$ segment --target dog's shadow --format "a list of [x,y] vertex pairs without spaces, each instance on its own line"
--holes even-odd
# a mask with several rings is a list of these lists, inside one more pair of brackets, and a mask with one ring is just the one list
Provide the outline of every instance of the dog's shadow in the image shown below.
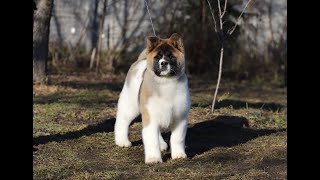
[[186,152],[189,157],[193,157],[198,154],[201,154],[215,147],[230,147],[238,145],[261,136],[269,135],[273,133],[285,131],[287,129],[254,129],[249,127],[249,120],[243,117],[233,116],[219,116],[214,119],[198,123],[188,129],[186,140]]
[[[115,118],[109,118],[111,119],[107,119],[100,123],[87,126],[87,127],[77,131],[68,132],[64,134],[57,133],[59,134],[50,134],[52,135],[34,137],[33,140],[33,145],[45,144],[49,142],[60,142],[73,139],[77,139],[83,136],[89,136],[93,134],[98,133],[106,132],[106,133],[114,131]],[[35,149],[34,147],[34,151],[36,151]]]
[[[247,119],[243,117],[233,116],[218,116],[216,118],[198,123],[188,128],[187,132],[186,141],[186,152],[189,158],[191,158],[198,154],[201,154],[215,147],[229,147],[241,144],[260,136],[269,135],[273,133],[279,132],[286,131],[286,129],[253,129],[249,127],[249,123]],[[91,125],[83,129],[78,131],[70,132],[63,134],[56,134],[45,136],[41,136],[33,138],[33,145],[43,144],[54,141],[59,142],[72,139],[76,139],[84,136],[88,136],[95,133],[102,132],[112,132],[114,129],[115,118],[112,118],[98,124]],[[164,140],[170,145],[169,141],[170,137],[170,132],[162,133]],[[142,146],[142,139],[132,142],[133,146]],[[169,148],[162,159],[166,162],[170,157]],[[138,117],[131,123],[140,122],[142,118]],[[38,150],[34,146],[34,151]]]
[[[262,136],[269,135],[273,133],[285,131],[287,129],[253,129],[249,127],[249,122],[246,118],[242,117],[234,116],[219,116],[211,120],[201,122],[194,125],[188,128],[186,138],[186,153],[189,158],[192,158],[196,155],[201,154],[215,147],[230,147],[238,145],[246,142],[257,137]],[[162,133],[164,139],[170,147],[170,132]],[[165,153],[163,160],[166,161],[171,157],[170,153]],[[131,143],[135,146],[142,145],[142,140]]]
[[[51,142],[60,142],[68,140],[77,139],[83,136],[89,136],[96,133],[106,133],[113,132],[116,119],[114,118],[110,118],[96,124],[88,125],[87,127],[77,131],[68,132],[64,134],[59,134],[61,133],[35,137],[33,139],[33,145],[38,146],[36,145],[45,144]],[[133,120],[131,124],[131,125],[137,122],[141,122],[141,116],[139,116]],[[34,148],[34,151],[36,151],[36,148]]]

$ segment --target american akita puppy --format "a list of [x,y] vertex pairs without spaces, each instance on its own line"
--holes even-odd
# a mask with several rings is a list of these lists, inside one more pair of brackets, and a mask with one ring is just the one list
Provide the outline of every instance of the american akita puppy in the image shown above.
[[160,128],[169,128],[171,132],[170,142],[172,159],[182,158],[186,158],[185,147],[185,139],[188,121],[188,113],[190,109],[190,100],[187,77],[185,73],[185,59],[184,46],[181,37],[175,32],[169,39],[161,39],[157,37],[147,37],[147,47],[140,55],[137,61],[132,64],[127,74],[125,82],[119,98],[116,120],[114,131],[115,135],[115,142],[118,146],[125,147],[132,146],[128,138],[128,129],[131,122],[135,118],[141,113],[143,126],[142,133],[142,138],[144,146],[145,156],[145,163],[155,163],[162,162],[161,151],[166,150],[168,146],[161,136]]

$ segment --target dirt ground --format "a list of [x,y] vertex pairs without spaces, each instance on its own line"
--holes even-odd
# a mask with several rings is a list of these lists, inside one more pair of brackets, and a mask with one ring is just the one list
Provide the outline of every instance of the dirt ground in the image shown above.
[[[143,144],[141,138],[141,120],[138,118],[131,124],[129,137],[134,146],[127,148],[120,148],[115,145],[113,128],[115,120],[117,100],[124,81],[124,76],[101,76],[74,74],[76,75],[52,75],[49,86],[34,85],[33,110],[33,173],[34,179],[186,179],[287,179],[287,89],[276,84],[257,82],[227,82],[222,79],[215,113],[209,113],[216,82],[190,77],[189,84],[191,94],[192,108],[189,115],[189,126],[186,139],[186,152],[189,158],[180,160],[171,160],[169,149],[162,154],[164,162],[160,164],[148,165],[144,164]],[[170,132],[163,131],[164,141],[169,142]]]

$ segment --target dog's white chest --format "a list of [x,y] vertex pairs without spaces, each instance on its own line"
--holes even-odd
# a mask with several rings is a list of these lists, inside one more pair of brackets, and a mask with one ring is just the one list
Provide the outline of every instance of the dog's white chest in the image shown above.
[[147,107],[152,118],[154,118],[154,122],[155,121],[161,126],[159,127],[165,128],[169,127],[170,123],[171,125],[172,118],[173,104],[168,101],[167,99],[158,97],[151,97],[148,102]]
[[167,84],[164,84],[160,86],[154,94],[154,95],[149,98],[147,105],[148,111],[149,109],[150,117],[156,118],[153,120],[157,121],[161,128],[168,128],[173,121],[179,117],[183,116],[184,114],[188,113],[188,103],[189,99],[188,94],[188,88],[183,85],[185,84],[177,83],[171,83]]

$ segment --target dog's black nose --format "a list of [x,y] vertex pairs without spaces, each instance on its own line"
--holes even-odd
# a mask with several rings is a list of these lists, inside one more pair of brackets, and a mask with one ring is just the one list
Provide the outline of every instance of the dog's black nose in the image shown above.
[[167,61],[163,61],[160,63],[163,67],[164,66],[168,65],[168,62]]

